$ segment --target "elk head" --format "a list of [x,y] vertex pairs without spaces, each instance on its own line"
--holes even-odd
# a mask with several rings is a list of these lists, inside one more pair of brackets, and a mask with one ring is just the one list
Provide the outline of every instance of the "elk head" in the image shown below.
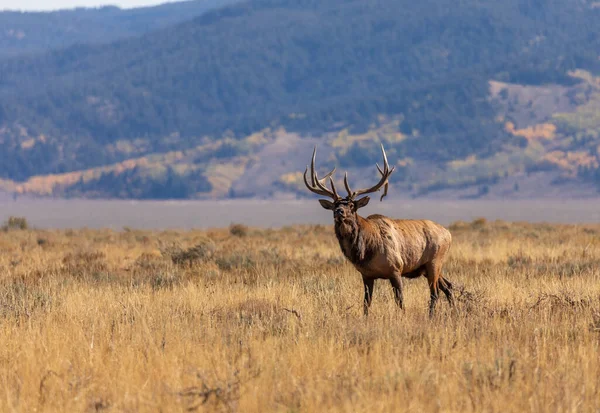
[[[377,184],[372,187],[353,191],[348,182],[348,174],[346,173],[344,177],[344,185],[348,195],[344,198],[338,195],[332,176],[335,171],[335,168],[322,178],[319,178],[315,169],[316,147],[314,148],[310,170],[311,172],[310,183],[307,177],[308,169],[308,165],[304,174],[304,182],[306,186],[310,191],[319,195],[330,197],[332,201],[322,199],[318,200],[323,208],[334,211],[333,212],[336,223],[345,223],[350,224],[356,220],[357,210],[367,205],[371,197],[366,196],[359,198],[363,195],[376,192],[384,186],[384,192],[381,197],[380,202],[387,195],[388,187],[388,178],[395,169],[395,166],[390,169],[385,151],[383,145],[381,145],[384,165],[383,170],[376,164],[378,170],[382,177]],[[329,178],[331,189],[326,187],[327,180]]]

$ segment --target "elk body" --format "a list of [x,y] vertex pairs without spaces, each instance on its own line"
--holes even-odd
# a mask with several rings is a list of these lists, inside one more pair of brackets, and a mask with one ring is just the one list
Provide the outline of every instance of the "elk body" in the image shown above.
[[[442,268],[451,245],[451,235],[449,231],[437,223],[427,220],[395,220],[382,215],[371,215],[365,218],[358,215],[357,210],[367,205],[370,200],[369,196],[359,197],[366,194],[375,192],[385,187],[380,202],[387,195],[388,179],[395,167],[390,169],[383,145],[381,145],[384,163],[383,170],[377,165],[381,178],[377,184],[370,188],[353,191],[349,186],[347,173],[344,178],[344,185],[348,195],[344,198],[338,195],[332,178],[335,168],[324,177],[319,179],[315,169],[316,146],[312,158],[310,183],[307,177],[308,166],[304,174],[304,183],[311,192],[324,196],[330,197],[332,201],[323,199],[319,200],[322,207],[333,211],[336,235],[342,252],[362,276],[364,287],[364,312],[367,316],[372,299],[375,279],[388,279],[392,285],[396,303],[403,309],[402,277],[409,278],[425,276],[429,284],[430,294],[429,315],[433,316],[440,289],[445,294],[450,304],[453,305],[452,284],[442,276]],[[329,178],[331,189],[326,186]]]

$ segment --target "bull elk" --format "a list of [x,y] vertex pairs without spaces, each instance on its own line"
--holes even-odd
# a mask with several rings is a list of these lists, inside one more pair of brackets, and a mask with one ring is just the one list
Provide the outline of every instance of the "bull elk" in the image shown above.
[[[396,167],[389,168],[387,157],[382,144],[383,170],[376,164],[381,177],[378,183],[371,188],[352,190],[348,182],[348,174],[344,175],[344,185],[348,195],[344,198],[338,195],[332,176],[336,168],[320,179],[315,169],[316,145],[312,155],[310,183],[307,177],[308,165],[304,173],[304,183],[311,192],[323,196],[329,197],[333,200],[319,199],[322,208],[333,211],[336,236],[343,254],[349,260],[362,276],[364,285],[364,314],[367,315],[372,299],[375,279],[388,279],[392,285],[397,305],[403,310],[402,277],[409,278],[426,276],[430,290],[429,316],[433,316],[440,288],[453,306],[453,288],[451,283],[440,274],[451,245],[451,235],[449,231],[437,223],[427,220],[394,220],[382,215],[375,214],[364,218],[357,214],[358,209],[367,205],[370,199],[366,194],[377,192],[384,187],[380,202],[387,195],[389,178]],[[331,190],[326,186],[329,178]]]

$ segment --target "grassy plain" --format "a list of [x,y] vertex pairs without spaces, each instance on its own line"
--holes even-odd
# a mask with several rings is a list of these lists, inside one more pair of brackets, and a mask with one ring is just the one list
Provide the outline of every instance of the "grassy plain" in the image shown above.
[[457,309],[454,313],[441,298],[435,319],[427,318],[428,290],[425,279],[405,281],[405,312],[396,309],[388,282],[376,281],[373,306],[368,319],[362,316],[362,282],[358,274],[342,257],[331,226],[296,226],[273,230],[238,227],[204,231],[10,230],[0,233],[0,412],[182,412],[186,411],[263,412],[390,412],[600,412],[600,226],[486,222],[482,220],[451,225],[454,241],[445,273],[456,284]]

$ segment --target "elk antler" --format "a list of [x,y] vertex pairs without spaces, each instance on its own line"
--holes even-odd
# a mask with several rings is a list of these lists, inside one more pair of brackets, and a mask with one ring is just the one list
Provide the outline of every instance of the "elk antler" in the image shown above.
[[370,188],[357,190],[358,191],[352,191],[348,183],[348,176],[346,172],[344,179],[344,184],[349,197],[353,199],[358,196],[378,191],[381,187],[385,185],[383,194],[380,198],[380,202],[387,194],[389,184],[388,181],[390,175],[395,169],[395,167],[389,168],[387,157],[382,143],[381,147],[383,156],[384,166],[383,170],[376,164],[378,170],[382,176],[379,182],[374,186]]
[[[307,177],[308,165],[304,173],[304,182],[307,188],[312,192],[320,195],[325,196],[331,197],[334,201],[340,198],[336,191],[332,177],[332,176],[336,169],[335,167],[327,174],[323,178],[319,179],[317,174],[315,170],[316,146],[315,146],[312,157],[311,168],[311,181],[312,185],[309,184]],[[331,185],[332,190],[329,190],[326,186],[326,180],[329,178]]]

